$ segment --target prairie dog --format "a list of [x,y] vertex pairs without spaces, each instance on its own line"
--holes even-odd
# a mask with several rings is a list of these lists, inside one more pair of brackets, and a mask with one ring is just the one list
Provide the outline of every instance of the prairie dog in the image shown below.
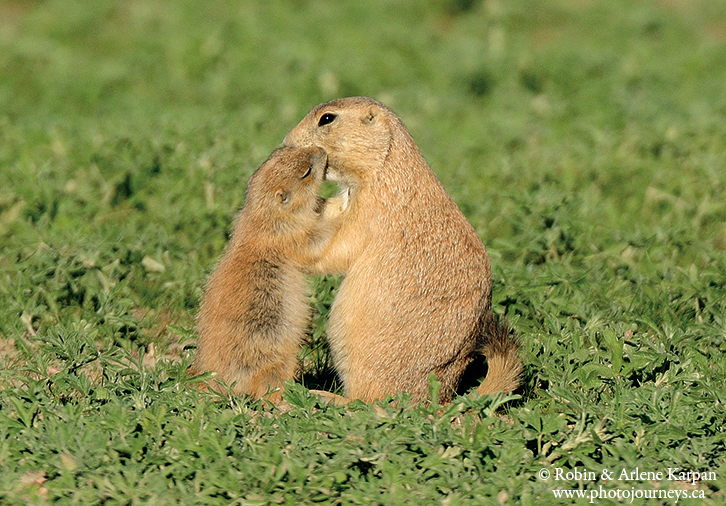
[[249,179],[244,206],[236,218],[236,226],[226,251],[218,263],[208,282],[198,317],[199,344],[192,372],[217,371],[217,377],[229,384],[236,382],[233,392],[259,398],[276,389],[269,397],[274,401],[280,401],[282,383],[293,378],[297,368],[297,355],[310,318],[304,267],[311,262],[325,243],[326,231],[320,216],[322,201],[317,195],[325,172],[327,155],[319,148],[280,148]]
[[455,393],[465,370],[480,353],[486,355],[489,374],[477,390],[481,394],[516,390],[522,367],[518,356],[519,342],[491,313],[491,270],[488,255],[480,238],[434,175],[398,115],[379,102],[363,96],[336,100],[316,106],[285,138],[284,146],[320,146],[328,155],[327,179],[341,183],[342,194],[327,204],[326,213],[339,216],[340,226],[314,267],[317,272],[345,274],[330,313],[328,335],[334,362],[348,397],[370,401],[403,391],[420,400],[428,398],[428,377],[433,372],[441,383],[440,402],[447,402]]

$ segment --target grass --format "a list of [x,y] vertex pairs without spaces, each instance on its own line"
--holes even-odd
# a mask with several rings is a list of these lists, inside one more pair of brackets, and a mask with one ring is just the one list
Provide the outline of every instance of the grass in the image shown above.
[[[566,504],[574,501],[555,498],[555,489],[668,490],[704,496],[684,503],[722,504],[726,485],[726,364],[726,92],[726,1],[547,1],[296,2],[16,1],[0,4],[0,504],[404,504]],[[194,318],[206,277],[223,249],[249,176],[313,104],[354,93],[379,97],[402,116],[433,168],[487,245],[494,267],[494,310],[508,318],[523,339],[524,389],[512,398],[457,398],[451,406],[416,406],[400,395],[398,403],[321,408],[302,385],[291,385],[286,412],[241,397],[201,395],[184,371],[195,345]],[[338,280],[314,279],[316,313],[309,343],[302,355],[304,385],[335,387],[324,342],[326,314]],[[665,472],[665,479],[601,480],[601,470],[630,471]],[[668,480],[668,468],[715,473],[698,483]],[[596,472],[598,479],[554,479],[556,469]],[[636,499],[631,504],[673,504],[672,498]],[[544,467],[553,473],[549,481],[537,478]],[[614,505],[619,499],[597,498],[594,502]]]

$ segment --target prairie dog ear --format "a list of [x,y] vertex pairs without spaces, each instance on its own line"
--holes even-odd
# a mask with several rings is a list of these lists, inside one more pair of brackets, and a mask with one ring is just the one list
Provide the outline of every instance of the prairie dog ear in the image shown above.
[[276,195],[275,193],[276,199],[280,204],[285,205],[289,204],[290,200],[290,195],[282,190],[277,190]]
[[310,164],[314,168],[322,165],[324,166],[327,162],[327,153],[321,148],[316,147],[312,149],[308,159]]
[[379,108],[375,105],[370,105],[362,121],[367,124],[373,124],[377,120],[379,113]]

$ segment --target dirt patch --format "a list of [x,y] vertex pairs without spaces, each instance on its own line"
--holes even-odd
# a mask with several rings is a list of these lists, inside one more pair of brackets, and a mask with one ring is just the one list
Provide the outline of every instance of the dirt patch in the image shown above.
[[5,364],[14,362],[18,356],[18,352],[15,343],[15,339],[8,339],[0,338],[0,364]]
[[32,2],[22,1],[15,1],[12,0],[0,2],[0,29],[7,31],[12,35],[16,32],[22,20],[32,9]]

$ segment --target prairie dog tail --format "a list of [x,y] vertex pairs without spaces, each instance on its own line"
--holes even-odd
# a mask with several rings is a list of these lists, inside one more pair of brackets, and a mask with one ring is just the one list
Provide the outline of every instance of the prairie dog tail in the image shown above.
[[487,376],[476,390],[479,395],[492,394],[497,392],[510,393],[518,388],[523,367],[519,357],[519,351],[520,345],[519,340],[506,323],[498,321],[493,313],[489,312],[482,320],[480,352],[486,357],[488,366]]

